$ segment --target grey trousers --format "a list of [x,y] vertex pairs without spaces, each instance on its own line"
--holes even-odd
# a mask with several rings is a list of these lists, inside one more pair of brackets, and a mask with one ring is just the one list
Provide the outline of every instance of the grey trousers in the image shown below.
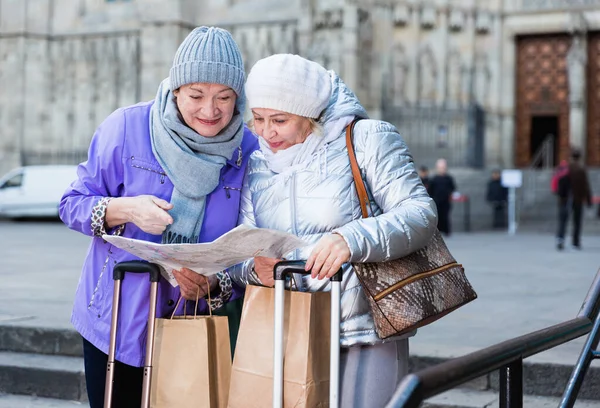
[[395,342],[380,344],[373,346],[357,346],[341,349],[340,364],[340,381],[341,385],[340,396],[340,408],[383,408],[390,399],[400,381],[408,372],[408,361],[409,351],[407,338]]

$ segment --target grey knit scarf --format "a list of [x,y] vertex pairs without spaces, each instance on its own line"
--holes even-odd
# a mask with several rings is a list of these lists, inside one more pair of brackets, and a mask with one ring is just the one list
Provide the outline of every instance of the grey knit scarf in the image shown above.
[[162,236],[162,243],[197,243],[199,237],[205,213],[206,196],[218,186],[221,169],[240,145],[243,137],[243,119],[238,108],[231,121],[216,137],[203,137],[185,124],[179,112],[167,78],[160,84],[150,116],[150,132],[153,152],[174,186],[171,201],[173,209],[169,211],[174,220],[173,224],[168,226]]

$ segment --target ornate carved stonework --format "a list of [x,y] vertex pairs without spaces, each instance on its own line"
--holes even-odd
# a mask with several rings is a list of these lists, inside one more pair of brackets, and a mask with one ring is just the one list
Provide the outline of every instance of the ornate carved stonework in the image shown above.
[[274,53],[298,53],[296,38],[297,27],[295,23],[287,22],[274,22],[276,23],[253,25],[242,25],[225,27],[231,32],[239,47],[244,61],[246,71],[247,73],[256,61]]
[[402,44],[398,43],[394,45],[391,53],[390,64],[390,86],[386,86],[384,89],[388,90],[387,100],[392,101],[394,106],[404,106],[406,103],[406,86],[409,73],[409,69],[410,65],[406,53],[405,47]]
[[426,5],[421,8],[420,23],[422,28],[430,30],[436,27],[437,21],[437,11],[434,6]]
[[438,69],[435,57],[431,48],[427,45],[420,53],[418,59],[418,85],[419,103],[426,105],[431,105],[435,104],[437,96],[437,87]]
[[369,98],[371,94],[371,74],[374,60],[373,55],[373,22],[369,12],[361,9],[358,13],[359,23],[358,37],[359,67],[359,76],[358,80],[360,89],[363,95]]
[[394,25],[402,27],[406,26],[410,22],[411,10],[409,6],[405,4],[399,4],[394,6],[393,7],[393,17]]
[[322,13],[316,15],[314,21],[314,25],[315,29],[332,28],[340,28],[343,24],[343,9],[337,9],[335,10],[329,10]]
[[451,31],[458,32],[463,30],[465,22],[465,11],[457,9],[452,9],[449,13],[449,27]]
[[464,81],[465,68],[463,65],[461,54],[459,50],[455,49],[448,53],[446,68],[447,75],[446,86],[446,101],[452,105],[461,105],[464,100]]
[[482,107],[489,107],[489,101],[491,81],[491,74],[488,55],[484,53],[480,53],[475,57],[474,76],[473,80],[474,82],[474,96],[476,100]]
[[490,13],[484,10],[476,12],[475,24],[476,32],[479,34],[486,34],[490,32],[492,24],[492,17]]

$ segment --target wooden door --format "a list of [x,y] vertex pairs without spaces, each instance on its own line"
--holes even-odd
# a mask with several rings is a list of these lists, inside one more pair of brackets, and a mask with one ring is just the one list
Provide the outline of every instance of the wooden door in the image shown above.
[[586,158],[587,165],[592,166],[600,166],[600,32],[593,32],[588,37],[587,91],[587,135]]
[[569,111],[567,65],[566,58],[572,40],[567,34],[554,34],[552,35],[528,36],[517,38],[516,108],[515,141],[515,165],[519,167],[525,167],[529,165],[532,158],[531,145],[531,126],[533,118],[546,115],[558,117],[558,140],[556,144],[559,153],[555,156],[559,159],[567,158],[569,148]]

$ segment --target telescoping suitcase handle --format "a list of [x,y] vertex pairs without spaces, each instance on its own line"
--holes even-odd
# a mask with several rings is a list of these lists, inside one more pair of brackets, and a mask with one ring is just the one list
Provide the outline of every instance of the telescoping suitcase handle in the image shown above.
[[[284,297],[285,282],[286,276],[293,274],[309,275],[311,271],[305,271],[305,261],[281,261],[274,266],[275,293],[274,346],[273,408],[283,408],[283,368],[284,358],[283,353]],[[340,355],[340,307],[342,272],[341,268],[331,279],[331,304],[330,379],[329,408],[339,408],[339,377]]]
[[158,265],[142,261],[129,261],[116,264],[113,270],[114,288],[111,322],[110,338],[105,389],[104,408],[112,408],[115,362],[115,356],[120,294],[121,290],[121,284],[125,276],[125,272],[138,273],[148,273],[151,284],[147,334],[146,355],[144,367],[144,371],[141,408],[149,408],[151,373],[152,375],[152,358],[158,285],[160,277],[160,269]]

